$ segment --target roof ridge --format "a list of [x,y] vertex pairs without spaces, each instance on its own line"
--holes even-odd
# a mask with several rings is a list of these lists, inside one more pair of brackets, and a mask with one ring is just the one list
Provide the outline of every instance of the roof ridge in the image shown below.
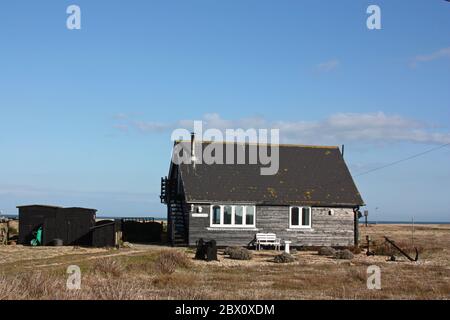
[[[340,147],[338,146],[314,145],[298,144],[283,144],[277,143],[279,144],[265,143],[247,142],[229,141],[223,141],[203,140],[196,140],[196,142],[207,143],[211,143],[230,144],[234,144],[255,145],[266,145],[270,146],[291,147],[312,148],[334,149],[338,149]],[[175,143],[189,143],[192,141],[188,140],[175,140]]]

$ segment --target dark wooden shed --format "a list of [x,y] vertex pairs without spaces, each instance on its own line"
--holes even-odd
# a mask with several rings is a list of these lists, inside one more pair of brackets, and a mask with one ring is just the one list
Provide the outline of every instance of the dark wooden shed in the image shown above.
[[19,244],[29,245],[35,231],[42,226],[42,245],[51,245],[54,239],[61,239],[64,245],[91,245],[92,241],[91,236],[91,228],[95,225],[96,209],[80,208],[76,207],[66,208],[54,206],[42,205],[29,205],[25,206],[18,206],[19,212]]
[[154,221],[154,218],[134,218],[131,217],[127,218],[123,218],[121,221],[122,234],[123,240],[128,242],[143,243],[153,243],[161,241],[161,236],[163,229],[163,225],[160,223]]
[[116,231],[120,231],[120,220],[116,221],[108,220],[104,220],[102,221],[98,221],[93,228],[92,226],[91,232],[92,246],[97,247],[114,247],[116,244]]

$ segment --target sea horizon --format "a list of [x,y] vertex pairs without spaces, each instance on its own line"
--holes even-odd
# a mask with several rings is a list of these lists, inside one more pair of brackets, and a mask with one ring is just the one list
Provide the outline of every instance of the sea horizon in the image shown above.
[[[117,216],[97,215],[96,219],[123,219],[138,218],[136,219],[143,218],[153,218],[157,220],[167,220],[167,217],[163,217],[155,215],[156,216]],[[412,224],[411,220],[404,221],[400,220],[381,220],[377,221],[368,221],[368,224],[408,224]],[[450,221],[414,221],[414,224],[450,224]],[[0,218],[4,217],[5,218],[18,218],[18,214],[1,214]],[[365,224],[362,217],[359,221],[360,224]]]

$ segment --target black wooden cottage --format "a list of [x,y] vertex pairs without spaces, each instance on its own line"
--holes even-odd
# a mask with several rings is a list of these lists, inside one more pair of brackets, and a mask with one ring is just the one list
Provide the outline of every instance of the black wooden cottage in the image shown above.
[[[262,164],[223,164],[187,163],[177,164],[171,160],[169,175],[161,180],[161,201],[168,206],[168,238],[172,245],[193,246],[201,237],[205,240],[214,239],[218,246],[240,245],[245,246],[252,243],[257,233],[275,233],[277,237],[285,241],[292,241],[292,246],[349,246],[358,242],[358,229],[359,207],[365,205],[360,195],[338,147],[289,145],[277,145],[279,152],[279,169],[275,175],[260,175]],[[208,147],[222,147],[224,163],[227,152],[226,143],[210,142],[181,141],[175,142],[174,149],[178,144],[190,154],[191,147],[201,153]],[[247,160],[250,144],[233,143],[234,157],[239,153],[238,148],[244,151]]]

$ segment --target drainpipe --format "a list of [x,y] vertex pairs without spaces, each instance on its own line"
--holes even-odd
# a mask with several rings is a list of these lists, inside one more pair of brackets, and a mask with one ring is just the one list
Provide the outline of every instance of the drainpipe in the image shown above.
[[353,207],[354,217],[354,246],[357,247],[359,246],[359,206],[358,206],[354,208]]

